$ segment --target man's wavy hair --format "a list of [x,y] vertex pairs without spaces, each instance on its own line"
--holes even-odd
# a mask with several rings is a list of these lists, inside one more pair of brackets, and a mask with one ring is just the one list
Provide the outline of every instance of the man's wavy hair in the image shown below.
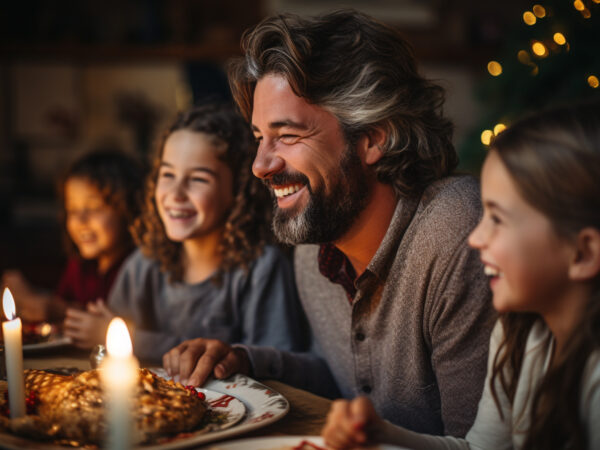
[[219,273],[212,279],[218,284],[221,279],[220,274],[236,267],[247,269],[249,265],[261,252],[269,237],[268,226],[270,219],[271,202],[267,189],[250,173],[256,145],[249,126],[231,104],[215,103],[196,107],[180,114],[165,131],[160,139],[152,169],[147,179],[145,199],[141,215],[135,222],[133,228],[135,239],[145,255],[160,262],[161,270],[168,274],[170,282],[181,281],[184,273],[181,243],[171,241],[167,236],[155,204],[155,188],[166,140],[175,131],[184,130],[206,134],[226,143],[226,149],[218,156],[231,170],[233,177],[233,206],[226,218],[222,239],[219,249],[222,258]]
[[[522,120],[498,135],[491,144],[491,150],[498,155],[525,201],[547,217],[557,235],[568,240],[575,239],[579,231],[587,227],[600,228],[600,100],[590,103],[556,108]],[[564,350],[545,375],[538,389],[534,393],[530,419],[531,427],[523,448],[528,450],[553,448],[586,449],[590,444],[586,441],[585,418],[580,416],[580,408],[582,377],[589,356],[600,349],[600,274],[591,281],[594,290],[582,317],[564,346]],[[499,386],[513,403],[525,353],[525,345],[532,326],[540,318],[538,314],[510,312],[500,315],[505,337],[494,357],[490,385],[495,400],[499,408],[497,385]]]
[[443,89],[419,75],[411,48],[396,30],[354,10],[342,10],[312,18],[304,18],[291,14],[284,14],[266,18],[254,28],[246,31],[242,39],[242,48],[246,57],[232,60],[227,68],[233,96],[245,118],[250,121],[252,113],[254,89],[258,80],[269,74],[284,76],[296,94],[332,113],[339,121],[348,143],[354,144],[361,135],[372,133],[377,127],[388,133],[383,149],[384,155],[374,166],[379,181],[393,185],[399,195],[408,195],[423,189],[433,181],[451,173],[458,163],[458,157],[451,142],[453,127],[450,121],[443,117],[441,110],[444,99]]
[[61,177],[57,187],[59,197],[61,201],[61,220],[65,233],[63,238],[65,249],[68,255],[73,256],[79,255],[78,250],[66,230],[65,185],[68,180],[76,178],[86,180],[98,189],[105,203],[115,210],[119,217],[123,240],[122,244],[124,252],[131,250],[136,246],[130,233],[130,227],[139,213],[142,201],[142,192],[144,176],[144,167],[136,157],[111,147],[98,147],[74,161]]

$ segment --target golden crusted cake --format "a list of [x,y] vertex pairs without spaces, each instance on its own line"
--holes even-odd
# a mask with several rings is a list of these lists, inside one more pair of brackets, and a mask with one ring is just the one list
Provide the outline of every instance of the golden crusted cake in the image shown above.
[[[61,375],[39,370],[25,370],[25,392],[35,391],[36,413],[19,419],[3,421],[14,433],[32,438],[71,441],[75,444],[99,444],[106,436],[105,410],[101,379],[98,370],[85,371],[75,375]],[[200,425],[208,406],[193,390],[187,389],[181,384],[166,380],[145,369],[139,369],[139,374],[134,405],[135,428],[134,435],[137,443],[149,442],[161,436],[187,431]]]

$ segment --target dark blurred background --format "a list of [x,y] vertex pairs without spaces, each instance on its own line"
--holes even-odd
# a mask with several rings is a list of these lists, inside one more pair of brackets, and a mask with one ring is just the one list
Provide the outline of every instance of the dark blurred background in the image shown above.
[[[55,183],[66,166],[77,156],[98,146],[114,146],[148,159],[158,131],[179,111],[206,98],[229,98],[229,92],[223,68],[229,58],[238,54],[241,33],[267,15],[279,12],[314,14],[345,6],[356,8],[399,28],[414,48],[424,75],[438,80],[447,90],[446,112],[456,124],[455,143],[461,154],[461,169],[476,173],[485,154],[485,132],[492,133],[524,112],[552,103],[598,94],[600,0],[528,2],[513,0],[483,2],[428,0],[349,0],[345,2],[322,0],[80,0],[3,2],[0,8],[0,273],[7,268],[19,268],[36,284],[53,288],[64,264]],[[497,61],[501,68],[489,66],[489,61]]]

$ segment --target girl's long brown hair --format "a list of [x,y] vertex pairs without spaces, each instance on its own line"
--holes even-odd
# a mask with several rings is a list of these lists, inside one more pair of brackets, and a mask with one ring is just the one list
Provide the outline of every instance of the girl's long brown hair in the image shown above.
[[[492,144],[492,150],[498,154],[524,199],[548,218],[557,234],[566,239],[572,239],[582,228],[589,227],[600,228],[600,102],[593,102],[576,106],[557,108],[523,120],[501,133]],[[600,349],[600,275],[592,281],[595,291],[588,301],[585,313],[569,338],[562,353],[547,372],[534,396],[531,412],[531,426],[523,449],[541,449],[556,448],[587,449],[586,429],[580,411],[582,375],[590,354]],[[536,314],[508,313],[501,316],[505,336],[494,359],[490,386],[497,405],[500,410],[496,383],[501,387],[513,404],[524,355],[527,337],[534,323],[541,318]]]
[[165,142],[169,135],[178,130],[185,130],[204,133],[226,143],[226,149],[219,157],[231,169],[234,184],[233,188],[234,198],[233,206],[226,219],[223,236],[219,249],[221,260],[219,274],[212,280],[218,283],[222,272],[237,267],[247,269],[250,263],[259,255],[270,236],[268,225],[270,218],[271,202],[267,189],[250,173],[255,147],[255,142],[249,126],[230,104],[207,104],[189,110],[179,115],[172,124],[168,127],[159,141],[157,153],[152,170],[147,179],[145,200],[141,216],[135,222],[133,228],[136,241],[146,256],[160,262],[161,270],[168,274],[171,282],[183,280],[182,243],[170,241],[167,236],[157,211],[154,194]]

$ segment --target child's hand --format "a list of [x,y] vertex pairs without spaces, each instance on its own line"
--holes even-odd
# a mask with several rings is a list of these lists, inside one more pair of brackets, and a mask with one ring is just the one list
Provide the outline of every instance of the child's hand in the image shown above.
[[240,348],[233,348],[228,344],[215,339],[196,338],[182,343],[163,355],[163,367],[171,377],[179,376],[180,382],[187,385],[201,386],[211,374],[220,379],[225,378],[235,373],[248,374],[250,364],[246,351]]
[[77,347],[88,349],[96,345],[105,343],[107,328],[114,315],[101,300],[88,304],[87,311],[83,311],[71,308],[67,309],[64,323],[65,335],[71,338]]
[[351,401],[344,400],[337,400],[333,402],[327,417],[327,421],[321,433],[328,448],[337,449],[350,449],[365,446],[372,442],[383,423],[382,419],[376,413],[370,400],[365,397],[359,397]]
[[48,306],[51,300],[51,295],[36,292],[28,282],[20,271],[16,270],[8,270],[3,273],[2,280],[2,284],[9,288],[14,299],[19,317],[28,322],[41,322],[47,320],[48,312]]

